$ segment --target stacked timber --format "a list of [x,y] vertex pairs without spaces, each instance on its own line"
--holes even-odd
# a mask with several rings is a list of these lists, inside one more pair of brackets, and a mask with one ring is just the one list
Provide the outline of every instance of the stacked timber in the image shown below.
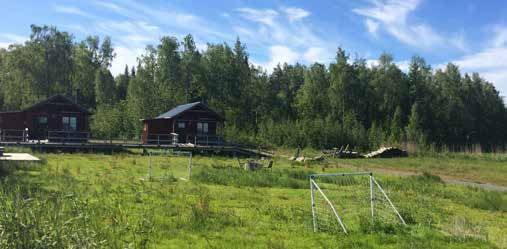
[[384,158],[403,157],[407,157],[408,153],[404,150],[402,150],[396,147],[382,147],[377,150],[369,153],[364,156],[366,158]]
[[361,158],[362,156],[360,153],[349,150],[349,145],[345,146],[347,147],[342,146],[338,149],[339,148],[334,148],[331,150],[327,150],[323,153],[334,158]]

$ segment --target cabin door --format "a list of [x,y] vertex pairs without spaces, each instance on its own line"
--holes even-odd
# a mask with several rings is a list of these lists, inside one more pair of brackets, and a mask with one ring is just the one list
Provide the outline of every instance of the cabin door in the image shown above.
[[45,139],[47,138],[48,126],[48,117],[46,116],[38,116],[34,118],[33,123],[33,129],[30,135],[31,135],[31,139],[37,140],[41,139]]

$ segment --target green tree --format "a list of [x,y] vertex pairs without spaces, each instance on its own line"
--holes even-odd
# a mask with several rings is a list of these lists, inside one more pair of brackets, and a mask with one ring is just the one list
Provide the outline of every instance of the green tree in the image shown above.
[[323,118],[328,114],[323,110],[329,110],[329,100],[327,93],[329,86],[329,82],[326,69],[324,65],[315,62],[306,73],[304,83],[298,92],[296,100],[301,119],[306,119]]
[[102,68],[97,71],[95,77],[95,89],[96,101],[98,105],[111,105],[116,103],[115,88],[115,84],[114,79],[112,75],[109,70]]
[[401,109],[398,105],[392,117],[390,129],[390,142],[395,143],[401,142],[403,140],[402,135],[403,135],[402,130],[403,125]]
[[411,108],[411,113],[408,122],[407,126],[405,128],[406,138],[408,142],[417,143],[419,144],[424,143],[425,139],[422,124],[419,117],[419,108],[417,103],[414,103]]
[[130,81],[130,77],[128,65],[126,65],[125,68],[124,73],[119,75],[115,78],[115,87],[116,99],[120,101],[126,99],[128,87]]

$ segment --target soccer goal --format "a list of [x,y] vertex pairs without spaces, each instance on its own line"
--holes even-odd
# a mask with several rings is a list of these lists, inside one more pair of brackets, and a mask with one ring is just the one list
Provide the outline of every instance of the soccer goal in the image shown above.
[[357,172],[353,173],[321,174],[314,174],[310,176],[310,183],[313,224],[314,231],[338,232],[342,231],[347,234],[353,231],[364,230],[366,226],[372,226],[378,224],[395,224],[406,225],[405,221],[398,211],[386,192],[376,180],[371,172]]
[[[148,153],[148,171],[147,180],[150,181],[156,178],[163,180],[164,179],[169,179],[172,174],[172,169],[171,165],[168,160],[170,156],[188,156],[188,168],[187,166],[188,174],[188,180],[190,180],[192,176],[192,152],[186,151],[152,151]],[[182,179],[187,180],[186,178],[180,177]],[[163,156],[161,157],[154,157],[156,156]]]

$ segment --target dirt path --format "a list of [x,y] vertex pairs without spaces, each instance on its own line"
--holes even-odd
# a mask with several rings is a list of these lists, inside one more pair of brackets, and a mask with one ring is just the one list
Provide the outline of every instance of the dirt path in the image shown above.
[[[384,174],[388,174],[398,176],[409,176],[422,175],[421,172],[405,170],[398,170],[379,167],[371,168],[363,167],[359,167],[347,164],[340,163],[336,163],[335,166],[345,168],[357,170],[368,170]],[[443,175],[438,175],[444,183],[449,184],[453,184],[476,187],[487,190],[503,191],[507,191],[507,187],[492,184],[488,183],[479,183],[471,182],[460,180],[455,179],[454,177]]]

